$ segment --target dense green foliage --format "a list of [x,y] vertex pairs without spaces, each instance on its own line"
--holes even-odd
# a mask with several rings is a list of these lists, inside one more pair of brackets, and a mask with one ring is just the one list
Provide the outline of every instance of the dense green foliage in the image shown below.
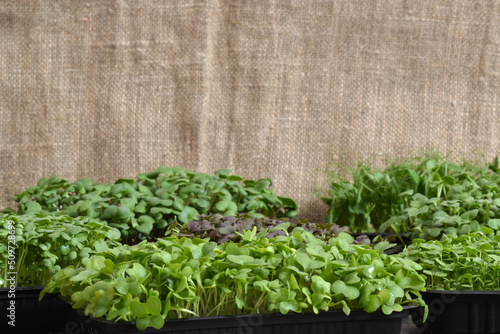
[[246,180],[228,170],[219,170],[213,175],[188,171],[181,168],[170,168],[162,166],[156,170],[138,175],[137,179],[120,179],[111,184],[95,183],[85,178],[72,183],[57,177],[42,178],[36,186],[28,188],[12,198],[18,203],[18,214],[41,212],[45,214],[65,214],[72,217],[81,216],[100,219],[119,229],[125,243],[132,244],[144,240],[164,236],[167,225],[176,221],[184,223],[194,219],[200,214],[220,213],[226,216],[234,215],[240,212],[250,212],[261,216],[284,217],[294,217],[297,213],[297,205],[291,198],[277,195],[269,188],[272,183],[270,179]]
[[437,290],[500,290],[500,235],[489,238],[480,233],[476,235],[472,233],[458,237],[443,236],[442,240],[425,241],[421,239],[413,239],[413,244],[403,251],[399,256],[412,260],[422,266],[421,273],[426,276],[426,288]]
[[133,246],[121,246],[93,256],[82,265],[63,269],[55,275],[42,293],[59,291],[63,296],[69,299],[75,308],[84,310],[85,314],[116,321],[135,321],[139,330],[149,327],[162,328],[166,319],[251,313],[321,311],[341,309],[348,315],[351,309],[362,309],[368,313],[380,309],[386,314],[401,311],[404,304],[423,303],[419,292],[424,286],[424,277],[416,272],[422,267],[411,260],[384,254],[384,250],[391,246],[388,242],[379,243],[375,247],[353,244],[353,238],[344,232],[326,242],[299,228],[288,234],[288,222],[275,227],[270,232],[281,230],[285,232],[285,236],[266,237],[267,231],[257,233],[256,229],[245,232],[240,243],[231,242],[219,245],[206,239],[169,237],[160,239],[155,243],[143,243]]
[[88,218],[72,218],[67,216],[49,217],[41,215],[32,216],[4,214],[0,216],[0,282],[0,288],[8,286],[7,278],[11,276],[9,272],[15,273],[16,280],[16,286],[36,286],[45,285],[53,274],[65,267],[70,265],[79,266],[83,258],[87,258],[91,255],[117,245],[120,235],[119,231],[96,220]]
[[497,159],[490,165],[482,165],[471,163],[454,164],[446,161],[442,156],[434,155],[392,164],[384,170],[373,170],[362,163],[351,173],[352,181],[348,181],[336,176],[331,183],[330,197],[322,197],[323,201],[330,206],[326,221],[349,227],[352,232],[369,232],[373,231],[402,233],[425,239],[438,239],[443,233],[457,235],[479,230],[482,225],[498,230],[499,206],[500,200],[498,200],[500,176],[497,172]]

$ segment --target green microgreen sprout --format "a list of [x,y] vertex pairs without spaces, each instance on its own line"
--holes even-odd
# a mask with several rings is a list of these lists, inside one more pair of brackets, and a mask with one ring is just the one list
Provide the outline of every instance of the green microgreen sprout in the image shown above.
[[[288,232],[289,223],[282,223],[269,230],[257,231],[256,227],[241,234],[240,243],[229,242],[221,244],[205,239],[172,236],[158,239],[155,243],[142,242],[133,246],[123,245],[85,259],[81,265],[67,267],[55,274],[42,292],[40,298],[47,292],[58,292],[72,304],[73,308],[82,310],[86,315],[118,322],[135,322],[138,329],[143,330],[149,327],[160,328],[170,319],[261,313],[317,312],[333,310],[341,310],[348,315],[352,309],[361,309],[367,312],[373,312],[380,309],[386,314],[401,311],[405,305],[423,304],[420,293],[425,284],[424,277],[417,272],[422,267],[411,260],[383,253],[393,245],[383,241],[375,246],[356,244],[350,234],[344,233],[325,241],[299,227]],[[282,230],[284,234],[269,238],[266,234]]]
[[480,163],[464,162],[460,164],[450,163],[447,158],[435,153],[393,163],[383,170],[375,170],[360,162],[357,167],[351,171],[350,180],[344,179],[337,174],[331,174],[330,195],[321,199],[330,207],[325,221],[349,227],[352,232],[393,232],[416,238],[431,239],[439,239],[442,234],[460,235],[478,231],[483,225],[496,230],[500,226],[499,193],[500,174],[495,171],[495,163],[482,165]]
[[[425,241],[421,239],[414,239],[412,244],[403,251],[400,256],[418,263],[423,268],[418,271],[426,277],[426,288],[434,290],[500,290],[500,235],[489,237],[481,232],[457,236],[444,235],[440,240]],[[487,231],[490,236],[491,231]]]
[[[66,216],[50,217],[39,214],[31,215],[1,214],[0,219],[0,278],[3,283],[0,288],[7,287],[7,279],[15,273],[17,287],[45,285],[54,274],[63,268],[70,265],[76,266],[80,265],[82,260],[93,254],[106,250],[110,247],[117,246],[120,235],[119,231],[93,219],[87,218],[73,218]],[[15,231],[13,235],[10,230]]]
[[132,244],[164,236],[168,225],[177,222],[184,224],[191,220],[196,219],[199,214],[213,214],[217,213],[227,216],[235,215],[240,212],[247,212],[262,216],[277,217],[295,217],[297,213],[297,204],[289,197],[276,195],[270,188],[272,181],[268,178],[256,180],[246,180],[226,169],[217,170],[213,175],[188,171],[182,168],[162,166],[153,171],[139,174],[136,179],[120,179],[110,184],[93,183],[90,179],[84,178],[72,183],[58,177],[47,177],[40,180],[37,185],[24,190],[13,197],[19,214],[43,213],[53,215],[65,214],[74,217],[80,216],[100,219],[121,231],[123,243]]

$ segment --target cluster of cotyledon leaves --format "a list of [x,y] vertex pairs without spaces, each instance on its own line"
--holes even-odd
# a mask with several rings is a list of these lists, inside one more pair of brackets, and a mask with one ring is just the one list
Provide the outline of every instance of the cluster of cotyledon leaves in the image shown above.
[[[316,237],[325,240],[327,240],[347,230],[334,224],[322,223],[311,223],[307,219],[289,220],[266,217],[256,217],[252,214],[244,213],[233,216],[224,216],[220,214],[206,215],[200,215],[198,219],[189,221],[187,224],[179,225],[172,224],[169,228],[169,234],[174,235],[190,237],[207,238],[219,244],[229,242],[239,242],[244,231],[251,230],[255,227],[258,233],[264,230],[270,230],[276,226],[288,222],[289,226],[287,232],[291,233],[294,228],[301,227],[306,231],[311,233]],[[365,236],[359,236],[353,241],[356,243],[361,243],[370,244],[370,239]],[[271,238],[280,235],[286,235],[285,231],[281,230],[276,230],[267,234],[267,238]]]
[[[416,272],[422,267],[411,260],[384,254],[384,250],[391,245],[387,242],[378,243],[375,247],[353,244],[353,239],[348,233],[340,233],[338,237],[325,241],[316,238],[310,233],[298,227],[289,235],[266,238],[267,231],[256,232],[256,228],[243,234],[240,244],[231,242],[219,245],[206,239],[169,237],[158,239],[156,243],[141,243],[137,245],[117,247],[87,259],[83,266],[69,267],[58,272],[47,285],[41,296],[46,292],[59,292],[71,301],[73,308],[82,309],[86,315],[117,321],[136,321],[137,328],[142,330],[148,327],[161,328],[167,319],[255,313],[321,311],[340,309],[348,315],[351,309],[362,309],[368,313],[380,309],[386,314],[401,311],[405,304],[423,303],[418,292],[424,288],[424,277]],[[270,231],[282,230],[287,232],[288,227],[286,223],[277,226]]]
[[162,166],[156,170],[138,175],[138,179],[120,179],[111,184],[94,183],[89,179],[85,178],[72,183],[57,177],[42,178],[35,187],[31,187],[12,197],[18,204],[18,214],[41,212],[47,214],[66,214],[73,217],[82,216],[100,219],[119,229],[125,243],[132,244],[142,240],[164,236],[167,225],[176,221],[184,223],[196,218],[199,214],[219,213],[227,216],[243,212],[251,212],[260,215],[278,217],[294,217],[297,213],[297,205],[290,197],[277,196],[270,188],[271,179],[245,180],[225,169],[218,171],[213,175],[188,171],[181,168],[170,168]]
[[435,197],[428,197],[419,193],[413,194],[412,190],[401,194],[407,204],[402,215],[393,217],[381,225],[381,229],[390,228],[396,231],[403,232],[412,231],[408,233],[413,237],[429,240],[438,239],[443,235],[455,236],[466,235],[472,232],[487,231],[494,233],[500,229],[500,187],[495,174],[489,177],[486,175],[476,179],[466,172],[458,173],[442,178],[435,177],[435,182],[439,184],[438,192]]
[[36,286],[45,285],[53,274],[65,267],[70,265],[79,266],[83,258],[87,258],[91,255],[119,245],[119,231],[96,220],[88,218],[72,218],[67,216],[49,217],[38,215],[33,216],[5,214],[0,216],[0,278],[2,282],[0,288],[10,286],[10,282],[6,282],[12,275],[8,273],[15,273],[16,286]]
[[413,244],[403,251],[400,256],[418,263],[422,268],[419,272],[426,276],[426,288],[437,290],[500,290],[500,235],[494,236],[490,239],[481,233],[472,233],[456,237],[445,236],[439,241],[435,240],[426,242],[421,239],[414,239]]
[[[450,215],[455,215],[455,211],[460,211],[460,215],[477,207],[479,215],[484,211],[485,215],[480,217],[479,224],[487,225],[489,218],[496,218],[498,187],[500,176],[496,171],[495,164],[482,166],[466,162],[460,165],[447,162],[444,157],[437,155],[419,157],[400,163],[394,163],[383,170],[373,170],[362,163],[350,174],[351,181],[345,180],[336,175],[330,185],[330,196],[321,199],[330,206],[326,221],[348,227],[354,232],[370,232],[376,230],[380,232],[415,233],[422,238],[436,238],[444,232],[445,228],[440,229],[439,222],[434,221],[430,226],[426,226],[425,220],[434,219],[433,214],[439,211],[438,215],[448,211]],[[461,227],[463,233],[470,228],[456,225],[457,233]],[[458,210],[448,210],[448,206],[455,206]],[[437,229],[426,231],[430,228],[439,228],[439,234]],[[469,214],[465,219],[472,221]],[[425,218],[417,215],[427,215]],[[474,231],[474,225],[469,230]],[[489,224],[497,225],[493,222]]]

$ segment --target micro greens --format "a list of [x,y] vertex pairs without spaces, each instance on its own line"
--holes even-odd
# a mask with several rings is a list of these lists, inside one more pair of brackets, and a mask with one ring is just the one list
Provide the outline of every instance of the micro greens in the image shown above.
[[[287,230],[289,234],[296,227],[301,227],[306,231],[321,239],[327,240],[346,230],[337,225],[324,223],[311,223],[306,219],[292,220],[288,220],[266,217],[257,217],[251,214],[245,213],[232,216],[224,216],[220,214],[206,215],[200,215],[198,219],[189,221],[187,224],[171,224],[167,233],[171,235],[185,236],[187,237],[194,236],[200,238],[207,238],[220,244],[230,241],[237,242],[241,241],[241,236],[245,230],[251,230],[255,227],[258,233],[263,230],[267,229],[269,230],[280,224],[289,223]],[[281,230],[276,230],[267,234],[268,238],[280,235],[286,235],[285,231]],[[369,243],[370,239],[360,236],[353,242],[360,243]]]
[[489,238],[480,233],[472,233],[456,237],[445,236],[439,241],[435,240],[426,242],[421,239],[414,239],[413,244],[403,251],[399,256],[417,262],[422,268],[419,272],[426,276],[426,288],[436,290],[500,290],[500,235]]
[[[92,254],[105,250],[109,247],[118,245],[119,231],[93,219],[85,218],[76,219],[66,216],[53,217],[4,214],[0,216],[0,276],[3,282],[0,287],[7,287],[8,272],[16,272],[16,287],[45,285],[54,273],[69,265],[79,266],[83,258],[87,258]],[[8,238],[13,234],[9,233],[13,227],[15,231],[15,239]]]
[[146,239],[153,239],[164,236],[167,225],[176,221],[185,223],[201,214],[219,213],[228,216],[242,212],[250,212],[262,216],[285,217],[294,217],[297,213],[297,205],[291,198],[277,195],[269,188],[273,182],[269,179],[246,180],[226,169],[219,170],[213,175],[188,171],[181,168],[169,168],[162,166],[156,170],[138,175],[137,179],[120,179],[111,184],[93,183],[88,177],[72,183],[57,177],[42,178],[35,187],[31,187],[12,197],[18,204],[18,213],[66,214],[73,217],[82,216],[100,219],[119,229],[124,243],[133,244]]
[[416,272],[422,267],[411,260],[384,254],[384,250],[393,245],[383,241],[374,247],[354,244],[352,236],[341,232],[338,237],[323,241],[298,227],[288,234],[288,223],[284,223],[273,228],[270,232],[281,230],[285,232],[284,236],[266,237],[268,231],[264,230],[258,233],[256,228],[241,235],[241,243],[230,242],[218,245],[206,239],[178,237],[174,236],[158,239],[156,243],[142,243],[132,246],[124,245],[93,256],[84,261],[84,265],[68,267],[55,274],[42,292],[40,298],[47,292],[59,292],[73,304],[73,308],[82,309],[86,315],[117,321],[135,321],[138,329],[143,330],[148,327],[161,328],[168,319],[253,313],[323,311],[340,309],[348,315],[352,309],[361,309],[370,313],[380,308],[385,314],[401,311],[404,304],[423,303],[419,291],[424,288],[424,277]]
[[405,200],[405,207],[402,215],[392,217],[380,226],[380,231],[389,228],[400,233],[405,232],[411,236],[427,240],[438,239],[444,234],[455,236],[462,235],[487,229],[493,233],[500,228],[500,192],[498,174],[485,174],[475,178],[467,172],[450,174],[446,177],[441,178],[437,175],[434,176],[434,183],[430,186],[438,186],[437,191],[432,198],[419,193],[408,191],[401,194],[401,198]]
[[[414,217],[417,208],[413,207],[414,201],[419,201],[424,197],[434,203],[439,202],[446,205],[448,200],[463,200],[467,207],[461,206],[462,213],[468,211],[470,206],[483,205],[485,210],[490,214],[494,208],[494,197],[498,192],[499,174],[495,172],[495,161],[490,165],[479,166],[479,163],[464,162],[460,165],[448,162],[446,158],[436,154],[413,158],[402,162],[394,162],[388,167],[382,170],[373,170],[364,163],[359,163],[357,167],[351,171],[350,176],[351,181],[346,180],[335,174],[330,174],[331,181],[329,197],[320,198],[330,207],[325,221],[349,227],[352,232],[373,232],[371,231],[406,233],[414,231],[416,226]],[[429,203],[422,205],[420,214],[425,214]],[[490,199],[491,203],[482,203],[481,199]],[[470,200],[470,196],[475,199],[473,204]],[[489,217],[484,218],[485,225]]]

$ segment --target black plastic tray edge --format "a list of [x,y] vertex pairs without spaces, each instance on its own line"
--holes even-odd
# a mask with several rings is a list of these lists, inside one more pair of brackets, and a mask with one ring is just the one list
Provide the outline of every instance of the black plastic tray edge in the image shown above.
[[[447,334],[466,333],[471,334],[494,333],[500,333],[500,320],[495,320],[500,318],[500,290],[427,290],[421,293],[423,298],[429,306],[430,310],[428,321],[426,323],[422,323],[423,308],[418,308],[411,313],[411,317],[414,324],[419,328],[422,333],[438,334]],[[496,316],[484,316],[484,310],[485,307],[490,307],[489,313],[496,312]],[[442,314],[446,312],[446,304],[450,304],[444,320]],[[453,318],[458,309],[463,312]],[[440,296],[446,296],[446,298],[436,299]],[[439,300],[434,306],[434,300]],[[483,311],[477,311],[483,309]]]
[[[36,298],[36,301],[39,301],[39,296],[41,292],[46,286],[30,286],[28,287],[16,287],[14,291],[15,291],[15,299],[27,299]],[[10,288],[0,288],[0,304],[6,300],[10,300],[9,295]],[[53,298],[59,298],[59,293],[46,293],[42,300]]]
[[[397,238],[395,242],[399,243],[402,241],[398,238],[398,233],[384,232],[365,232],[367,233],[359,232],[348,232],[351,236],[356,237],[365,235],[371,239],[378,236],[385,237],[383,238],[393,236]],[[408,243],[411,243],[411,238],[406,235],[402,233],[399,234],[399,235],[403,240],[404,241]]]
[[[26,287],[15,287],[16,314],[16,324],[15,331],[21,333],[50,333],[52,334],[59,333],[63,330],[65,334],[68,328],[75,328],[77,325],[77,317],[69,304],[60,298],[58,293],[48,293],[44,295],[43,299],[39,302],[39,295],[45,286],[30,286]],[[8,296],[11,288],[0,288],[0,308],[6,309],[11,298]],[[7,323],[9,319],[0,319],[0,332],[13,329]],[[27,321],[26,316],[26,310],[35,314],[28,319],[34,321]]]
[[[29,293],[33,293],[37,291],[38,291],[39,294],[45,287],[46,286],[30,286],[26,287],[15,287],[15,291],[18,292],[20,291],[21,292],[29,294]],[[0,298],[3,294],[3,292],[7,292],[11,289],[9,288],[0,288]]]
[[409,316],[412,310],[418,308],[417,304],[416,305],[405,306],[401,312],[394,312],[390,315],[385,315],[381,310],[371,313],[367,313],[361,310],[352,310],[350,316],[345,315],[341,310],[322,312],[318,314],[310,313],[296,313],[282,314],[278,313],[268,314],[254,314],[231,316],[219,316],[169,320],[165,322],[169,326],[158,330],[151,328],[141,331],[137,330],[135,322],[121,323],[116,323],[112,321],[97,319],[87,316],[80,310],[76,310],[81,322],[87,322],[90,328],[97,329],[88,333],[165,333],[174,331],[181,333],[198,330],[231,328],[243,324],[254,324],[259,323],[265,326],[276,325],[290,326],[307,323],[315,324],[325,322],[357,322],[370,321],[378,323],[383,322],[397,322],[396,325],[400,328],[402,319]]

